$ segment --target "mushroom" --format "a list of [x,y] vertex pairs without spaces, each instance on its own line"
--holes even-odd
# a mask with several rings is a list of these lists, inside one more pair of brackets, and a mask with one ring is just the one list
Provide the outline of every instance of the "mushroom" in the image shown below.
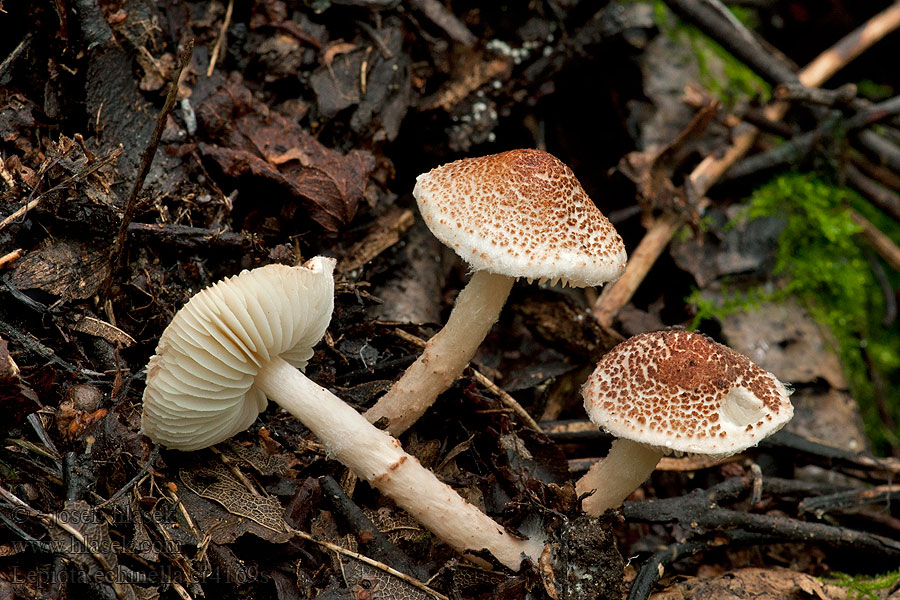
[[514,150],[498,154],[456,161],[439,167],[419,176],[413,192],[424,220],[435,236],[468,263],[475,273],[460,294],[444,328],[429,341],[423,354],[410,366],[398,382],[364,414],[372,423],[386,417],[388,430],[396,436],[408,429],[462,372],[497,319],[516,278],[558,282],[575,287],[593,286],[618,279],[624,271],[626,255],[622,239],[581,187],[572,170],[551,154],[536,150]]
[[623,342],[604,355],[582,389],[585,408],[592,422],[616,437],[607,456],[593,466],[575,485],[579,496],[590,493],[581,503],[585,512],[593,517],[616,507],[650,475],[662,456],[669,453],[704,454],[723,458],[745,450],[780,429],[794,414],[789,398],[790,391],[774,376],[754,364],[746,357],[700,334],[679,330],[666,330],[641,334]]
[[524,555],[537,560],[543,547],[539,540],[517,540],[404,451],[397,440],[370,424],[362,415],[297,370],[304,368],[328,325],[333,307],[333,259],[318,257],[301,266],[272,265],[247,271],[219,282],[193,296],[168,325],[147,368],[147,383],[143,398],[142,430],[153,440],[172,449],[194,450],[218,443],[247,428],[271,399],[297,418],[317,436],[329,456],[335,458],[387,496],[445,542],[460,552],[487,550],[506,566],[517,570]]

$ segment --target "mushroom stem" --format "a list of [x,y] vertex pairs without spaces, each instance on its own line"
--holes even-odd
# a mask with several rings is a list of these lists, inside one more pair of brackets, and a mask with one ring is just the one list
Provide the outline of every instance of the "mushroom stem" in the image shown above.
[[585,498],[582,502],[583,511],[590,516],[599,516],[607,510],[620,506],[628,495],[640,486],[651,474],[662,457],[663,452],[650,446],[620,438],[613,441],[608,456],[591,466],[587,473],[576,483],[576,491],[579,496],[593,491],[593,494]]
[[384,396],[364,414],[368,421],[374,423],[384,417],[388,420],[387,430],[396,437],[411,427],[464,370],[489,331],[498,318],[516,278],[477,270],[461,292],[445,326],[429,340],[423,353],[406,371]]
[[439,480],[414,457],[405,452],[397,440],[372,425],[359,413],[326,389],[316,384],[281,358],[275,357],[263,366],[257,375],[256,384],[263,393],[298,419],[316,435],[328,453],[394,501],[438,537],[460,552],[487,550],[509,569],[518,570],[525,555],[536,562],[544,545],[538,540],[521,540],[510,535],[497,523],[461,497],[449,486]]

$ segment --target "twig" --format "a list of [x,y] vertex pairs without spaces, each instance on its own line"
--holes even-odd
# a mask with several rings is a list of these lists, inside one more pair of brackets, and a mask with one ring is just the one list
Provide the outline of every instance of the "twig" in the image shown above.
[[860,214],[851,209],[849,212],[851,219],[854,223],[862,228],[861,235],[875,250],[896,272],[900,273],[900,248],[886,235],[876,228],[873,224]]
[[335,544],[317,538],[300,530],[293,528],[287,528],[290,533],[302,539],[319,545],[332,551],[355,559],[366,564],[381,570],[400,579],[430,596],[438,600],[449,600],[449,598],[429,587],[424,583],[389,566],[374,560],[364,555],[354,552]]
[[796,136],[784,143],[767,150],[744,159],[731,167],[720,180],[723,181],[731,181],[754,175],[780,167],[797,163],[811,153],[819,144],[822,139],[829,137],[829,133],[834,130],[836,123],[835,118],[829,118],[822,121],[815,129]]
[[125,494],[141,480],[151,468],[156,459],[159,456],[161,445],[155,444],[150,456],[147,461],[135,476],[130,480],[120,489],[108,499],[102,502],[95,507],[98,509],[103,508],[115,502]]
[[[628,600],[648,600],[653,588],[661,578],[666,568],[676,561],[693,555],[703,551],[722,547],[721,539],[717,537],[701,540],[688,540],[665,546],[656,552],[644,562],[633,582],[628,595]],[[779,540],[774,536],[740,531],[723,532],[731,546],[760,545],[774,543]]]
[[345,520],[353,532],[359,540],[368,539],[365,543],[379,556],[383,556],[389,565],[412,576],[420,577],[418,570],[408,556],[401,551],[385,537],[359,507],[347,495],[338,483],[330,476],[319,477],[319,482],[326,497]]
[[[541,427],[535,420],[513,397],[498,386],[489,378],[473,366],[469,365],[477,382],[499,398],[502,404],[513,411],[528,427],[536,431],[543,431]],[[420,348],[425,348],[427,343],[426,341],[401,329],[395,329],[394,334],[398,337]]]
[[232,16],[234,4],[234,0],[229,0],[223,22],[218,36],[211,54],[210,61],[206,74],[207,77],[211,77],[213,73],[229,27]]
[[0,269],[5,268],[10,264],[14,262],[19,259],[22,255],[22,249],[15,249],[0,257]]
[[888,167],[896,173],[900,173],[900,147],[871,130],[864,130],[858,134],[857,139],[858,143],[866,150],[877,157],[878,161],[882,164]]
[[[615,283],[606,287],[593,308],[593,313],[603,325],[610,325],[614,317],[630,299],[683,222],[681,217],[664,215],[651,225],[627,264],[624,275]],[[869,21],[824,52],[798,74],[800,83],[809,87],[818,87],[852,59],[900,25],[900,1],[873,17]],[[747,124],[743,124],[734,129],[732,145],[721,155],[710,155],[697,166],[688,178],[687,185],[695,197],[702,197],[732,164],[749,151],[755,141],[757,129]],[[781,120],[788,108],[787,103],[779,102],[766,107],[766,116],[772,120]]]
[[[895,291],[891,282],[881,262],[876,259],[873,251],[867,251],[866,257],[870,267],[879,285],[885,304],[885,308],[881,323],[883,327],[889,327],[893,324],[897,317],[897,301]],[[897,453],[893,456],[900,456]],[[895,429],[890,427],[892,431]]]
[[870,19],[864,24],[843,38],[828,50],[821,54],[804,69],[799,78],[802,84],[812,87],[817,87],[829,79],[838,71],[878,41],[900,26],[900,2],[896,2]]
[[735,499],[744,493],[749,485],[749,478],[733,478],[706,490],[697,490],[681,497],[660,500],[626,501],[622,507],[626,519],[654,523],[664,523],[675,522],[691,529],[699,527],[718,530],[739,529],[750,532],[774,536],[780,540],[807,543],[822,543],[837,547],[847,547],[870,553],[876,556],[885,556],[895,560],[900,558],[900,541],[871,533],[783,517],[743,512],[719,507],[718,502],[727,499]]
[[436,25],[445,31],[450,38],[466,46],[473,46],[477,40],[476,36],[454,15],[438,0],[411,0],[410,4]]
[[81,544],[105,573],[105,580],[112,588],[119,600],[124,600],[130,596],[120,584],[114,568],[110,565],[105,556],[90,543],[79,530],[71,525],[66,520],[60,519],[56,514],[43,513],[32,507],[4,488],[0,485],[0,496],[14,506],[22,510],[30,516],[41,521],[46,525],[51,524],[65,531]]
[[61,358],[51,349],[44,345],[30,334],[21,332],[4,321],[0,320],[0,329],[5,336],[22,345],[26,350],[34,353],[58,365],[66,370],[84,377],[91,378],[103,378],[106,374],[75,366]]
[[896,96],[882,102],[870,105],[860,110],[847,122],[846,127],[849,130],[856,129],[874,124],[894,116],[900,113],[900,96]]
[[874,180],[869,178],[852,164],[847,164],[843,170],[848,182],[856,188],[867,197],[879,208],[888,214],[896,220],[900,222],[900,196],[886,187]]
[[866,158],[861,152],[851,149],[849,154],[851,162],[869,177],[894,190],[900,191],[900,175],[882,166],[875,164]]
[[158,240],[163,243],[175,245],[190,249],[196,249],[214,247],[242,247],[250,238],[240,233],[228,231],[171,224],[150,224],[133,222],[128,225],[128,231],[131,235]]
[[763,47],[754,34],[741,23],[717,0],[666,0],[666,4],[679,16],[697,25],[707,34],[768,81],[778,84],[797,82],[797,76],[789,66],[774,56]]
[[193,52],[193,39],[189,39],[179,53],[178,64],[173,76],[164,105],[158,117],[156,125],[147,146],[141,156],[141,162],[124,209],[118,233],[110,253],[112,268],[101,297],[105,297],[118,266],[124,249],[130,224],[137,210],[137,197],[148,174],[160,140],[167,118],[177,99],[179,83]]
[[855,490],[843,491],[837,493],[804,499],[799,503],[798,507],[800,514],[810,512],[820,519],[825,513],[836,510],[842,510],[872,504],[890,503],[900,499],[900,485],[894,485],[885,485]]
[[18,57],[30,44],[32,40],[32,33],[27,33],[20,42],[6,58],[0,64],[0,79],[2,79],[5,75],[10,66]]
[[122,148],[115,148],[102,158],[82,170],[67,177],[62,181],[51,188],[43,192],[35,198],[28,201],[21,207],[0,222],[0,231],[11,223],[20,219],[39,204],[50,194],[65,188],[74,183],[81,181],[101,168],[117,160],[122,152]]
[[795,102],[800,102],[830,107],[848,104],[856,98],[857,86],[851,83],[845,84],[835,89],[823,89],[807,86],[797,83],[791,84],[779,84],[773,91],[773,96],[776,100]]

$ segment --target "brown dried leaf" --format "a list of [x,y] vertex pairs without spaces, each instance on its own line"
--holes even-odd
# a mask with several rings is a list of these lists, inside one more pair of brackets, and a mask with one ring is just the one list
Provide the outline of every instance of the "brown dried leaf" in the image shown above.
[[221,464],[215,462],[211,467],[202,468],[182,469],[179,473],[182,482],[193,492],[199,496],[215,501],[224,507],[229,513],[246,518],[260,525],[270,532],[264,537],[274,543],[282,543],[291,537],[287,532],[287,526],[283,518],[284,509],[275,498],[268,496],[260,496],[252,494]]
[[73,240],[59,239],[51,239],[19,261],[9,279],[10,284],[19,289],[39,289],[61,297],[66,300],[89,298],[97,292],[110,273],[109,254],[96,246]]
[[676,583],[663,592],[651,595],[651,600],[671,600],[689,598],[696,600],[746,600],[760,598],[814,598],[818,600],[829,600],[846,597],[846,589],[822,583],[809,575],[784,569],[769,569],[747,568],[729,572],[717,577],[705,578],[690,578]]
[[127,348],[135,343],[134,338],[115,326],[107,322],[97,318],[89,316],[82,316],[72,326],[73,330],[90,335],[103,338],[112,344]]
[[363,196],[369,176],[375,165],[373,154],[355,149],[345,155],[321,144],[307,131],[294,122],[256,102],[238,78],[232,77],[227,83],[212,93],[200,106],[197,116],[203,121],[205,129],[216,133],[218,145],[201,144],[201,151],[218,163],[227,175],[236,177],[251,176],[267,179],[286,189],[303,204],[312,219],[328,232],[336,233],[352,219]]

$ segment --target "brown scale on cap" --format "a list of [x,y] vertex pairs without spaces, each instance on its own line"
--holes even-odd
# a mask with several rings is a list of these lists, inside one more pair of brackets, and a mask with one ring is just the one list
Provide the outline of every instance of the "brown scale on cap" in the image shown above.
[[669,450],[693,453],[728,454],[739,452],[778,430],[793,414],[788,391],[778,379],[754,364],[746,357],[700,334],[677,330],[643,333],[620,344],[602,358],[583,390],[586,409],[594,422],[614,435]]
[[626,257],[623,242],[613,227],[585,192],[572,171],[554,156],[538,150],[515,150],[488,156],[464,159],[441,166],[419,177],[414,192],[427,225],[440,240],[453,249],[474,268],[514,277],[562,279],[573,285],[595,285],[617,279],[623,271]]

